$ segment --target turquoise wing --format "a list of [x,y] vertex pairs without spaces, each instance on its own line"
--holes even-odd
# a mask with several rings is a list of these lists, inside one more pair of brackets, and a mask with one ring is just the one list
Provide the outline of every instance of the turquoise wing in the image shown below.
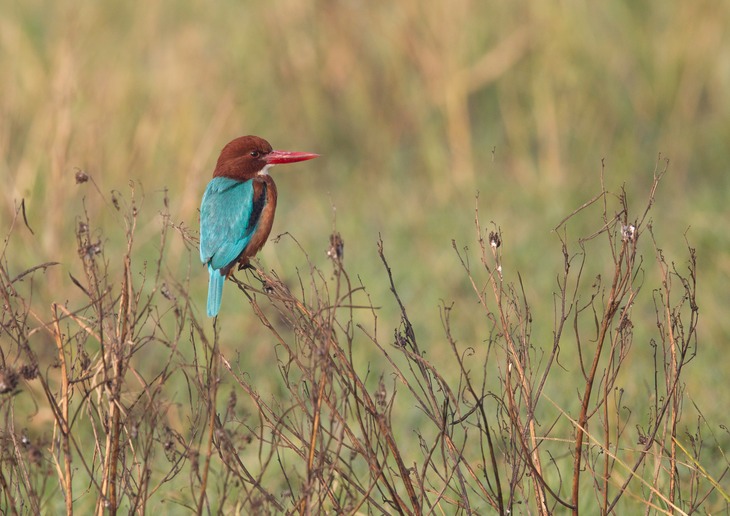
[[243,251],[250,240],[255,229],[255,221],[251,221],[254,205],[253,199],[254,193],[252,180],[242,182],[227,178],[217,177],[211,180],[207,187],[202,200],[200,211],[200,258],[203,263],[216,270],[225,268],[234,262]]

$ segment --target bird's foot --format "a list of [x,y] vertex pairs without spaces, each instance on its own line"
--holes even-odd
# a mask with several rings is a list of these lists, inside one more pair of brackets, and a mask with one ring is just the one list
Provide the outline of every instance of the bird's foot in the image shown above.
[[259,273],[257,268],[253,265],[247,261],[245,262],[239,262],[238,267],[238,271],[245,270],[250,270],[252,276],[260,282],[265,289],[267,283],[265,279],[261,277]]
[[248,262],[240,262],[239,261],[238,268],[239,271],[248,269],[255,270],[255,267]]

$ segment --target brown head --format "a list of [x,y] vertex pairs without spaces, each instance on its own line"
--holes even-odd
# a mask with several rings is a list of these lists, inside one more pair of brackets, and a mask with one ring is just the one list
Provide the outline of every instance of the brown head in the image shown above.
[[318,154],[299,152],[294,152],[273,150],[270,144],[265,140],[257,136],[249,135],[236,138],[227,144],[221,151],[214,173],[214,177],[226,177],[244,181],[252,178],[261,173],[266,173],[268,167],[278,164],[291,163],[313,159],[319,156]]

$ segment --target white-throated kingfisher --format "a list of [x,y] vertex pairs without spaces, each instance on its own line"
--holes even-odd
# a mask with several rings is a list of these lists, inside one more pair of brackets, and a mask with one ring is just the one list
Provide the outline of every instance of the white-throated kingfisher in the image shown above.
[[214,318],[219,312],[224,281],[238,262],[244,267],[249,265],[249,261],[265,244],[272,228],[277,202],[277,187],[268,172],[271,167],[278,164],[292,163],[316,158],[319,154],[273,150],[270,144],[262,138],[249,135],[234,139],[222,149],[213,174],[213,178],[207,185],[200,208],[200,259],[208,267],[209,281],[207,304],[207,315]]

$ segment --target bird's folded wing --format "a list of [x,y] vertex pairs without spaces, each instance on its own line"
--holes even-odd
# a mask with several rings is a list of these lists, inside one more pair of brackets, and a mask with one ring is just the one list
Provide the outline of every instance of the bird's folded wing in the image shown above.
[[241,253],[251,239],[255,226],[249,224],[253,209],[253,197],[254,193],[252,180],[243,182],[221,177],[216,177],[211,180],[206,189],[201,205],[200,213],[201,223],[200,246],[200,255],[202,263],[211,265],[214,269],[220,269],[232,263]]

